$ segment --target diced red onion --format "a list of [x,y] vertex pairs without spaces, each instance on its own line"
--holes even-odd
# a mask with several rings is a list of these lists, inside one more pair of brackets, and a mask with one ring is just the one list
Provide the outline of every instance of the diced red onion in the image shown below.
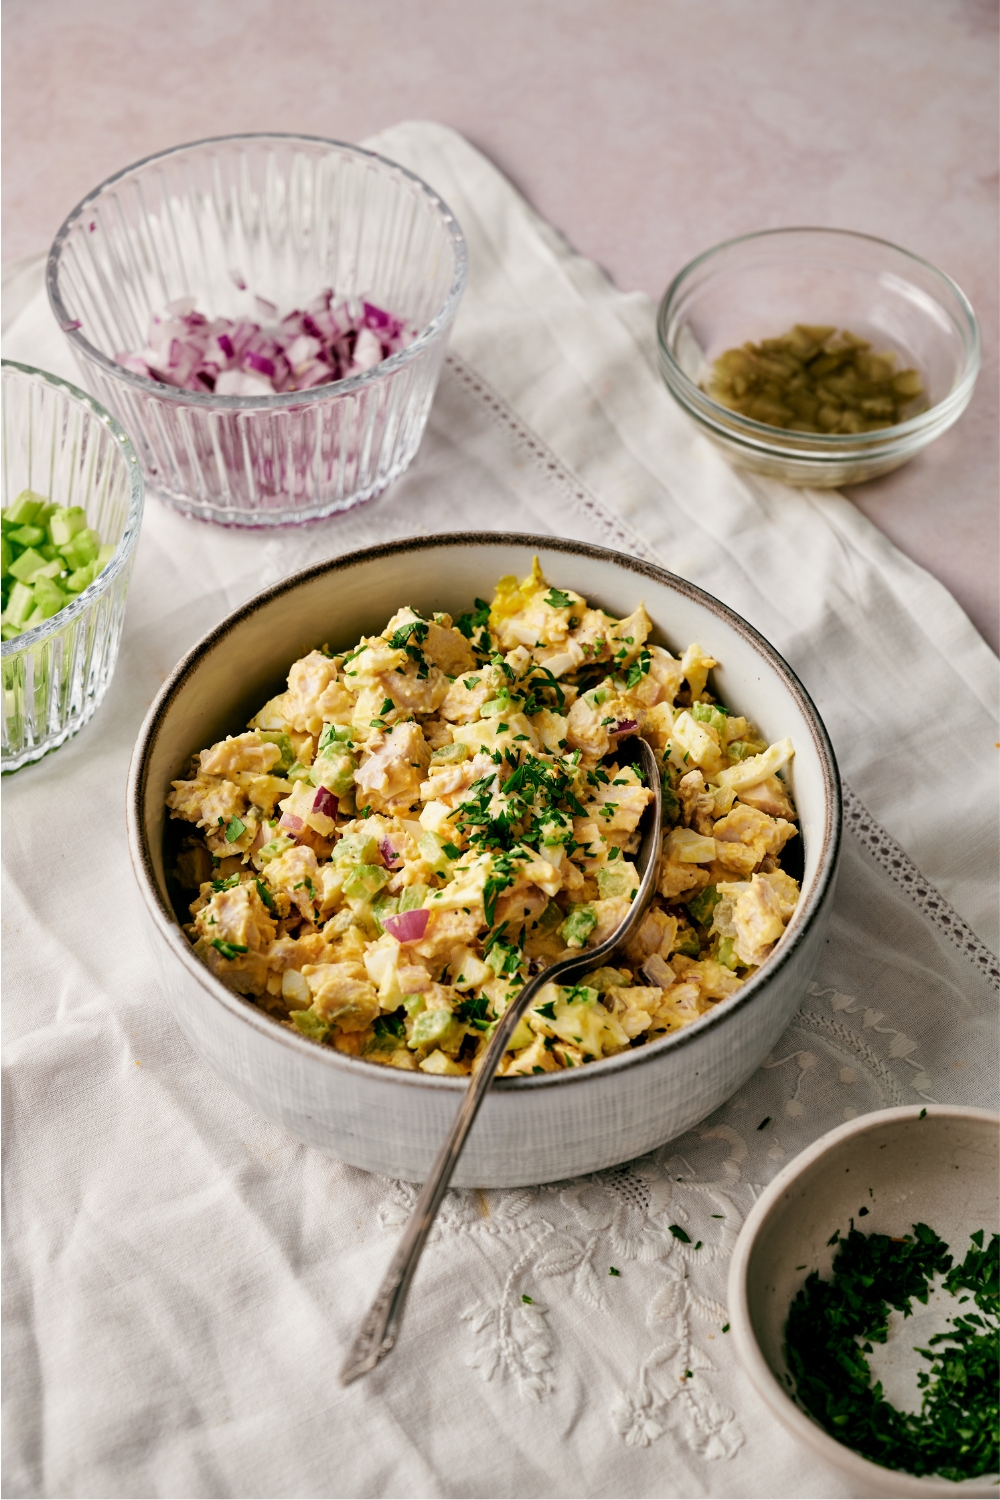
[[312,806],[312,810],[332,819],[336,817],[339,805],[338,798],[331,793],[327,788],[321,786],[317,791]]
[[[193,297],[175,298],[150,325],[144,350],[116,353],[115,361],[132,372],[183,389],[227,395],[252,396],[315,388],[369,370],[413,342],[417,329],[372,303],[344,299],[337,301],[328,287],[304,310],[296,310],[277,321],[277,308],[265,298],[254,299],[264,325],[244,319],[210,318],[196,311]],[[242,276],[235,270],[229,274],[239,290],[247,289]],[[77,321],[64,325],[66,332],[81,325]]]
[[249,350],[244,357],[245,366],[268,377],[273,377],[275,373],[275,364],[273,360]]
[[284,811],[279,821],[279,826],[294,834],[300,833],[304,826],[303,819],[292,813]]
[[243,291],[247,289],[247,284],[241,273],[235,269],[231,269],[228,274],[231,280],[238,290]]
[[393,848],[387,837],[379,840],[378,846],[383,863],[387,869],[398,869],[403,866],[404,860]]
[[632,719],[625,719],[617,722],[614,732],[616,734],[632,733],[637,729],[638,725],[636,720]]
[[381,923],[385,931],[402,944],[416,941],[423,937],[429,918],[429,911],[425,908],[418,908],[382,918]]
[[60,322],[60,327],[62,331],[67,332],[73,331],[82,327],[82,320],[78,319],[73,319]]

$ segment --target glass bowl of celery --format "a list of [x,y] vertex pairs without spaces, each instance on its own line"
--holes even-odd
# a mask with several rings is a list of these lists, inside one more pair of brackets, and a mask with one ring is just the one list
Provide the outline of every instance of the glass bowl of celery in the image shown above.
[[144,485],[139,459],[125,431],[91,396],[51,374],[9,361],[2,361],[2,589],[2,772],[12,772],[63,744],[89,720],[101,702],[114,670],[123,624],[127,588],[143,511]]

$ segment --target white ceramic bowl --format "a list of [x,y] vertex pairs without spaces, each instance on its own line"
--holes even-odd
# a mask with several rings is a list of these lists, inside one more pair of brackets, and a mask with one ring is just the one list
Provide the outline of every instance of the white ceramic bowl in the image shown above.
[[[946,1242],[957,1259],[964,1257],[970,1233],[983,1227],[988,1235],[997,1227],[1000,1116],[980,1109],[936,1106],[906,1106],[862,1116],[826,1134],[801,1153],[771,1182],[745,1221],[731,1260],[728,1299],[732,1335],[745,1370],[771,1411],[793,1435],[850,1477],[853,1493],[868,1496],[996,1495],[998,1487],[987,1478],[958,1484],[931,1477],[920,1478],[875,1464],[833,1439],[794,1399],[784,1352],[784,1329],[790,1304],[812,1270],[828,1276],[836,1249],[828,1243],[835,1230],[847,1231],[851,1217],[862,1231],[896,1235],[908,1234],[915,1222],[925,1222]],[[890,1341],[883,1379],[891,1401],[894,1368],[905,1377],[913,1345],[929,1333],[914,1320],[913,1336]]]
[[689,1128],[710,1113],[748,1078],[787,1026],[815,965],[828,918],[839,851],[841,811],[838,775],[829,739],[809,697],[786,663],[744,620],[695,586],[633,558],[574,542],[518,535],[465,534],[398,542],[321,563],[261,593],[219,625],[176,667],[149,712],[134,753],[128,792],[129,846],[148,915],[154,954],[175,1016],[196,1051],[235,1092],[306,1143],[368,1170],[423,1181],[456,1109],[464,1081],[379,1067],[300,1038],[224,987],[195,956],[169,901],[162,850],[166,793],[189,754],[231,732],[239,732],[261,703],[282,687],[291,662],[320,642],[342,645],[379,630],[400,605],[459,613],[476,596],[489,598],[501,575],[529,573],[536,553],[547,576],[622,617],[644,598],[660,641],[677,651],[697,639],[721,661],[715,680],[727,705],[750,716],[771,741],[790,734],[797,749],[789,779],[801,818],[805,866],[801,902],[774,957],[735,996],[675,1035],[574,1071],[498,1082],[487,1097],[456,1173],[457,1185],[507,1187],[568,1178],[635,1157]]

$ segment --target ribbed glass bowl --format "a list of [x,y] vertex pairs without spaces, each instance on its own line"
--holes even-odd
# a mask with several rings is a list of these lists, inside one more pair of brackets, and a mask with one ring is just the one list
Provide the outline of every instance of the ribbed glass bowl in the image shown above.
[[[900,466],[951,426],[969,404],[981,361],[981,336],[971,305],[954,281],[928,262],[882,239],[848,231],[814,228],[791,228],[761,232],[723,243],[699,256],[681,271],[664,294],[657,316],[659,360],[664,381],[679,404],[734,463],[795,485],[823,488],[863,482]],[[886,429],[855,435],[794,432],[760,422],[730,410],[707,393],[712,364],[726,349],[783,335],[797,323],[834,325],[870,340],[877,352],[892,350],[921,373],[927,397],[926,409]]]
[[117,421],[87,394],[55,376],[11,361],[2,361],[2,483],[4,508],[26,487],[63,506],[83,506],[90,526],[117,549],[106,567],[88,588],[57,614],[2,645],[3,716],[2,721],[2,772],[14,771],[61,745],[87,723],[101,702],[114,672],[122,630],[129,577],[142,518],[144,487],[138,454]]
[[[447,336],[466,282],[468,258],[461,230],[444,202],[416,176],[381,156],[334,140],[281,134],[226,136],[178,147],[128,167],[91,192],[62,224],[48,256],[47,283],[51,307],[67,335],[84,381],[134,435],[150,492],[188,514],[229,525],[270,526],[322,517],[375,496],[407,468],[419,446],[444,356]],[[329,286],[338,297],[361,296],[417,327],[415,342],[369,370],[310,390],[251,397],[192,393],[137,375],[115,363],[115,354],[144,348],[151,319],[177,297],[193,296],[198,310],[211,317],[251,318],[255,294],[277,305],[281,316],[305,306]]]

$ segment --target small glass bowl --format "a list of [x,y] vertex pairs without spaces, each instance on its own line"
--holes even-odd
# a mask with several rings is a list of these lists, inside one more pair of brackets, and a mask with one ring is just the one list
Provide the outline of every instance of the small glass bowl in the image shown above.
[[115,667],[123,625],[127,588],[143,513],[144,483],[137,452],[117,421],[86,393],[45,372],[7,360],[2,362],[3,506],[8,505],[27,487],[56,504],[84,506],[88,522],[116,552],[93,583],[55,615],[2,645],[2,772],[11,772],[57,748],[86,724],[102,701]]
[[[760,232],[728,241],[702,254],[681,271],[665,292],[656,319],[662,378],[680,405],[736,464],[796,485],[821,488],[860,483],[902,465],[954,423],[969,403],[981,361],[981,337],[972,307],[958,286],[930,263],[886,241],[854,232],[816,228],[792,228]],[[876,352],[895,350],[905,367],[915,366],[923,378],[928,407],[903,422],[865,434],[817,434],[787,431],[738,414],[713,399],[705,390],[714,360],[729,348],[782,335],[797,323],[834,325],[870,340]]]
[[[446,205],[426,184],[403,168],[369,151],[335,141],[285,134],[254,134],[205,140],[160,153],[120,171],[88,195],[61,226],[49,254],[46,283],[55,317],[66,333],[85,382],[132,433],[143,462],[148,490],[187,514],[228,525],[269,526],[305,521],[345,509],[377,494],[405,470],[419,447],[445,352],[447,336],[467,279],[467,253],[461,230]],[[255,320],[254,295],[270,300],[283,315],[305,306],[328,286],[340,297],[362,296],[418,328],[414,342],[366,372],[318,387],[268,396],[219,396],[182,390],[133,373],[115,362],[115,354],[144,348],[151,318],[180,296],[193,296],[204,314]]]

